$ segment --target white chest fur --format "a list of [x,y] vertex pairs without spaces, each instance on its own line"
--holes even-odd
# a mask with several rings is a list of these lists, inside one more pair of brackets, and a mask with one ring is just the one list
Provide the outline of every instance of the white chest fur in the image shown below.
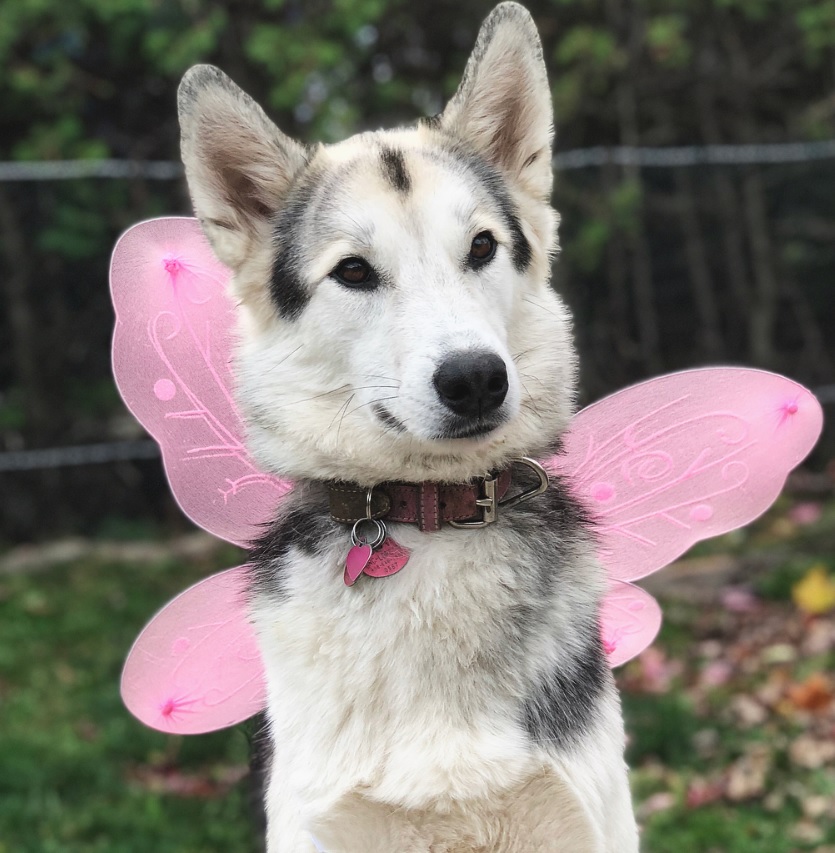
[[564,575],[559,594],[543,600],[532,579],[531,559],[553,559],[497,531],[464,532],[447,530],[430,536],[399,525],[391,534],[412,553],[409,563],[399,574],[387,579],[360,578],[355,588],[346,588],[341,579],[348,539],[315,558],[291,551],[282,568],[285,599],[279,603],[262,600],[253,608],[268,675],[271,730],[276,746],[275,762],[300,797],[331,797],[358,788],[375,798],[413,808],[484,795],[517,785],[542,765],[542,756],[525,732],[519,712],[532,680],[568,660],[584,639],[572,636],[573,616],[595,608],[599,582],[596,562],[587,559],[571,566],[553,567]]

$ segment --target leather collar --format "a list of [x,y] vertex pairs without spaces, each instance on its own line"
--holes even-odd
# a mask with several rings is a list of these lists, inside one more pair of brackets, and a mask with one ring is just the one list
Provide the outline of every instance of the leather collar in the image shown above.
[[[371,490],[369,504],[369,490],[354,484],[341,482],[329,484],[330,512],[335,521],[352,524],[365,518],[378,519],[394,522],[417,524],[421,531],[435,531],[440,529],[443,522],[472,520],[479,518],[479,507],[477,502],[484,494],[485,477],[463,484],[387,482],[376,486]],[[496,477],[499,498],[505,497],[511,482],[511,471],[508,467]]]
[[337,482],[328,484],[330,511],[334,520],[349,525],[364,519],[386,520],[392,522],[417,524],[421,531],[438,531],[444,523],[466,527],[482,527],[497,520],[499,507],[512,505],[542,493],[548,486],[548,475],[540,465],[530,458],[513,459],[513,464],[522,464],[539,474],[539,485],[507,498],[512,479],[512,468],[465,483],[450,484],[427,481],[422,483],[386,482],[368,489],[353,483]]

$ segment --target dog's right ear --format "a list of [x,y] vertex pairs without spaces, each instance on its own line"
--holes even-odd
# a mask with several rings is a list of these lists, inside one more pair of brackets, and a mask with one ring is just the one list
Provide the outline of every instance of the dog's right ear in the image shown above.
[[263,246],[271,237],[271,221],[296,176],[307,164],[304,148],[280,131],[267,117],[261,108],[223,73],[213,66],[197,65],[184,75],[178,91],[178,109],[181,132],[181,153],[194,210],[219,260],[237,272],[257,240]]

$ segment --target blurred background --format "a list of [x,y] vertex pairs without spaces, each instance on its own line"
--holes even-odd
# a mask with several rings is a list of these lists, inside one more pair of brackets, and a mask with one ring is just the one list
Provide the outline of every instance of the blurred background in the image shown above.
[[[146,733],[122,711],[116,691],[119,664],[142,621],[186,583],[241,558],[233,550],[192,532],[169,495],[155,447],[123,408],[112,381],[108,353],[113,320],[107,285],[108,254],[121,231],[144,217],[191,213],[178,160],[175,90],[182,72],[194,62],[216,63],[261,103],[285,131],[306,141],[332,139],[437,113],[456,87],[481,21],[493,4],[484,0],[218,0],[0,0],[0,551],[0,851],[256,850],[243,787],[247,742],[241,731],[185,741]],[[562,215],[562,250],[553,279],[573,309],[583,369],[583,402],[659,372],[714,363],[744,364],[782,371],[817,391],[831,419],[835,392],[835,8],[834,0],[530,0],[549,66],[557,121],[555,205]],[[835,580],[835,431],[827,426],[821,444],[773,511],[754,527],[705,546],[652,584],[664,602],[667,623],[659,645],[622,672],[637,799],[648,851],[835,851]]]

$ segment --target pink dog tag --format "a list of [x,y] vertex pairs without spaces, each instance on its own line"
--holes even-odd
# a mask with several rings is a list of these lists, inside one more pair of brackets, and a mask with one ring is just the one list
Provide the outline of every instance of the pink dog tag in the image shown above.
[[372,556],[373,552],[372,547],[367,544],[360,544],[352,546],[347,555],[344,576],[345,585],[352,586],[356,581],[368,564]]
[[379,549],[374,552],[364,570],[367,575],[377,578],[387,577],[400,571],[407,563],[410,557],[410,551],[397,543],[392,538],[387,538]]

